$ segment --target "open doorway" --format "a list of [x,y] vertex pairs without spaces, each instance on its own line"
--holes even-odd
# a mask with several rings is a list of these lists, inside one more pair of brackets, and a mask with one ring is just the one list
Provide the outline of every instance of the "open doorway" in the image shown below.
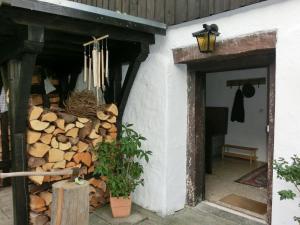
[[206,73],[205,78],[205,166],[206,173],[205,178],[205,200],[265,220],[267,215],[267,161],[268,157],[267,144],[267,122],[268,116],[267,99],[268,87],[267,83],[268,71],[267,67],[210,73]]

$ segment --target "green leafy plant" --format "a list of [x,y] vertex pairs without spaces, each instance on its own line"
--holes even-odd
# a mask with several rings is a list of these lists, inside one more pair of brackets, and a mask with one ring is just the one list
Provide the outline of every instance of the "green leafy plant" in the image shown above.
[[[278,158],[280,159],[274,161],[274,169],[275,169],[277,173],[277,177],[280,179],[290,183],[293,184],[297,191],[300,193],[300,159],[298,156],[294,155],[294,157],[290,158],[293,160],[289,163],[283,158]],[[295,192],[289,189],[287,190],[282,190],[278,192],[279,196],[280,196],[280,200],[294,200],[297,195]],[[294,216],[294,220],[299,222],[300,224],[300,217],[299,217]]]
[[142,149],[142,142],[147,139],[132,129],[133,124],[124,124],[121,131],[120,136],[118,140],[110,143],[106,142],[99,143],[94,149],[98,156],[98,160],[96,166],[94,174],[98,175],[107,176],[107,184],[110,191],[112,197],[119,197],[123,196],[128,197],[135,189],[139,185],[144,185],[144,181],[142,178],[143,171],[143,167],[141,163],[140,164],[141,160],[149,161],[149,157],[152,153],[151,151],[147,151]]

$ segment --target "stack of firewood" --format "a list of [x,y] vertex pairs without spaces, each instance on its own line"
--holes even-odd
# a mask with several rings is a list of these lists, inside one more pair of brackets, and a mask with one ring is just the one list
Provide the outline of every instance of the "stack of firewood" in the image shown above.
[[[41,172],[76,167],[80,167],[80,174],[87,177],[93,173],[94,169],[94,163],[97,159],[96,155],[92,150],[98,143],[103,141],[110,142],[115,140],[117,136],[116,119],[118,112],[117,108],[113,103],[102,107],[95,114],[95,119],[84,118],[75,116],[56,109],[50,110],[35,106],[32,106],[29,111],[28,120],[29,129],[27,135],[28,151],[28,166],[30,170]],[[47,224],[50,218],[51,202],[52,197],[51,190],[51,183],[64,179],[69,179],[69,176],[33,176],[29,178],[32,183],[30,190],[30,204],[31,214],[30,212],[31,223],[35,225],[42,224]],[[106,189],[105,179],[100,179],[91,178],[89,181],[91,186],[90,191],[90,200],[91,210],[105,204],[109,196]]]

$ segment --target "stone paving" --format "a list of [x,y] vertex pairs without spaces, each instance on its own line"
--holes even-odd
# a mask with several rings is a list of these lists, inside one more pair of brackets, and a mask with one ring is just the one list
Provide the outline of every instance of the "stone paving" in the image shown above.
[[[129,218],[123,219],[112,219],[109,206],[96,210],[90,217],[90,225],[262,225],[262,223],[256,222],[237,215],[232,214],[228,212],[212,207],[204,203],[202,203],[197,206],[193,208],[188,207],[172,215],[163,218],[154,213],[144,209],[135,205],[133,207],[132,214]],[[10,188],[0,188],[0,225],[13,225],[12,206],[12,196]]]

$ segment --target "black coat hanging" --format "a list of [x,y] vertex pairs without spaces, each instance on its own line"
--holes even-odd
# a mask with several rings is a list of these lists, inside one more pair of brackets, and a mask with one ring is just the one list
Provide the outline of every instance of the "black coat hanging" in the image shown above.
[[239,87],[235,95],[234,101],[231,114],[231,121],[233,122],[235,121],[243,123],[245,119],[244,101],[244,97],[242,92],[240,88],[241,87]]

